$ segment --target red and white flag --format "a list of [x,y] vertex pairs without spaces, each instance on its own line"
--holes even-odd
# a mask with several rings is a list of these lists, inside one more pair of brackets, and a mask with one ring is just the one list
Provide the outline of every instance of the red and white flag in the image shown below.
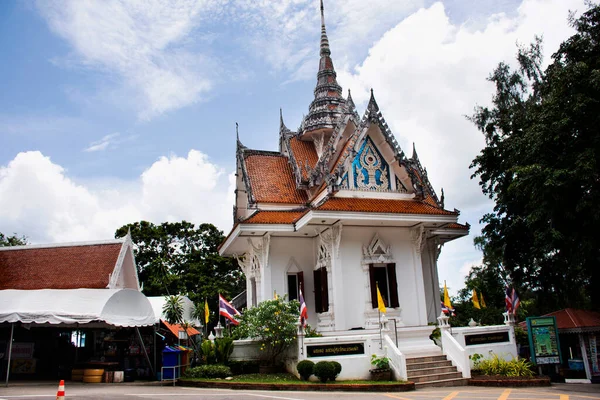
[[306,304],[302,294],[302,293],[301,289],[299,292],[300,310],[300,322],[303,327],[307,325],[306,321],[308,317]]

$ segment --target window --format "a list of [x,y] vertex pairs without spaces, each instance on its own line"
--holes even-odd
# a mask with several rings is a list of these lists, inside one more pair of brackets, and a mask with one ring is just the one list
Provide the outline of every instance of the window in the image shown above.
[[399,307],[398,293],[396,275],[396,266],[394,262],[389,264],[369,264],[369,270],[371,291],[372,303],[373,308],[377,308],[377,291],[376,289],[378,286],[386,307],[394,308]]
[[72,331],[70,336],[70,342],[76,347],[85,347],[86,336],[85,332],[81,331]]
[[322,267],[315,270],[314,269],[315,300],[315,304],[316,312],[319,313],[327,312],[329,308],[328,295],[327,267]]
[[298,272],[296,273],[288,273],[287,277],[288,293],[288,300],[299,300],[299,291],[302,289],[304,295],[304,289],[303,272]]

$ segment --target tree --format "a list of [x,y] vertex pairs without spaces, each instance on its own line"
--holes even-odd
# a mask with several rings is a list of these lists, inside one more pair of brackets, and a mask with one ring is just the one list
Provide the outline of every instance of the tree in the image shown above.
[[249,338],[259,340],[261,347],[262,361],[271,366],[275,366],[279,359],[296,338],[299,318],[299,309],[300,305],[298,301],[294,300],[287,302],[283,297],[264,301],[253,307],[245,311],[243,315],[239,318],[240,323],[235,329],[233,333],[234,337],[238,339]]
[[245,284],[244,276],[232,259],[221,257],[218,253],[218,246],[225,237],[213,224],[200,224],[197,228],[191,223],[185,221],[173,223],[166,222],[158,225],[145,221],[141,221],[123,226],[116,231],[115,237],[124,237],[130,230],[134,247],[134,251],[140,282],[143,286],[144,294],[154,296],[182,294],[189,297],[197,307],[203,307],[204,298],[208,299],[210,310],[217,309],[219,292],[227,297],[231,297],[244,290]]
[[0,233],[0,247],[14,246],[27,245],[28,241],[26,236],[19,236],[16,234],[11,235],[13,236],[5,236],[4,234]]
[[478,177],[483,192],[495,201],[495,209],[480,220],[486,224],[478,241],[484,251],[484,262],[491,268],[504,269],[521,295],[526,287],[535,299],[541,313],[568,306],[588,307],[600,305],[600,267],[600,236],[596,232],[600,218],[600,112],[600,6],[591,5],[580,18],[569,17],[577,33],[562,43],[546,70],[542,70],[541,40],[537,39],[529,48],[520,48],[517,56],[518,68],[514,70],[502,62],[488,79],[497,85],[492,107],[478,107],[471,119],[485,136],[486,146],[470,165],[475,171],[472,177]]

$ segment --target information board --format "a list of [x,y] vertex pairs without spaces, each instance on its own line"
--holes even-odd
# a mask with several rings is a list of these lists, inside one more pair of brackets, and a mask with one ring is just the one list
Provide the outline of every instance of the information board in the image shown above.
[[533,363],[538,365],[545,364],[561,364],[562,360],[556,323],[556,319],[553,317],[527,317],[528,334],[531,351],[531,359]]
[[465,345],[467,346],[485,344],[500,343],[505,342],[509,342],[509,336],[508,332],[493,332],[495,333],[475,334],[469,335],[465,335]]

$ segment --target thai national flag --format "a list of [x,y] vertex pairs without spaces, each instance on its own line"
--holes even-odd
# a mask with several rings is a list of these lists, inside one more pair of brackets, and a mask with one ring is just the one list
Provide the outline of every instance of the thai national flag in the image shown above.
[[450,316],[456,316],[454,308],[450,308],[445,305],[443,301],[441,301],[441,310],[445,315]]
[[506,311],[510,314],[516,315],[517,310],[520,304],[520,300],[514,288],[508,287],[506,289],[505,296]]
[[224,297],[219,294],[219,314],[230,320],[232,324],[237,325],[240,323],[233,317],[236,315],[241,315],[239,311],[228,302]]
[[300,310],[300,322],[303,327],[307,326],[306,321],[308,317],[306,304],[302,294],[302,293],[301,289],[299,292]]

